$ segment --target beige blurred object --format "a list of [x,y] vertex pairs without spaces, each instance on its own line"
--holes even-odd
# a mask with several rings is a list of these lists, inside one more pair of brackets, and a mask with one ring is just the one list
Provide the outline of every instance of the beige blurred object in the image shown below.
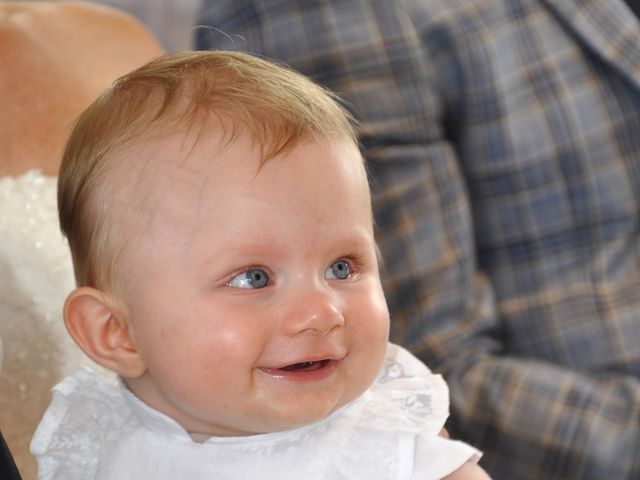
[[31,168],[41,168],[45,173],[55,174],[60,153],[70,125],[77,114],[118,76],[161,53],[159,44],[146,28],[131,16],[109,7],[79,2],[1,2],[0,7],[0,74],[0,175],[15,175]]
[[78,2],[0,2],[0,171],[0,332],[4,345],[4,360],[0,374],[0,428],[15,457],[24,480],[36,479],[36,461],[27,453],[30,439],[50,399],[50,388],[79,366],[88,362],[67,336],[61,317],[62,304],[73,283],[69,254],[58,230],[55,199],[56,173],[62,148],[75,116],[116,78],[162,52],[155,38],[134,18],[108,7]]

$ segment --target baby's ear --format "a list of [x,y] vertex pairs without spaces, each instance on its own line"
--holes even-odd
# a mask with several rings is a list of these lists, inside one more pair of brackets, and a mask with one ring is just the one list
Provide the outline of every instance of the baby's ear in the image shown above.
[[71,336],[83,351],[98,364],[117,373],[126,378],[135,378],[140,376],[145,372],[146,368],[130,334],[127,322],[115,309],[114,304],[104,292],[90,287],[81,287],[74,290],[67,298],[64,309],[65,324]]

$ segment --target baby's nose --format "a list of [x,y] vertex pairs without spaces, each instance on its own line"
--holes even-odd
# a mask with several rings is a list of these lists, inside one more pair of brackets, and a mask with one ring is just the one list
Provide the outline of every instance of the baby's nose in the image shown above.
[[308,333],[316,335],[325,335],[337,328],[344,326],[345,320],[341,309],[339,303],[332,293],[321,288],[316,288],[307,291],[293,299],[286,309],[282,319],[283,326],[285,331],[288,335],[297,335],[303,333]]

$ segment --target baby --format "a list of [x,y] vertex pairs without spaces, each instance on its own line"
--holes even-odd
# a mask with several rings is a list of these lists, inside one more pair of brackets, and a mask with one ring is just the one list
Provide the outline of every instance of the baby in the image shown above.
[[331,95],[296,72],[244,54],[225,52],[199,52],[163,56],[120,79],[80,116],[66,147],[59,177],[60,222],[71,248],[78,287],[68,297],[64,311],[67,330],[88,356],[120,376],[117,386],[84,369],[55,386],[53,399],[30,446],[39,463],[41,479],[358,479],[488,478],[476,463],[479,453],[469,446],[438,435],[449,411],[446,384],[407,352],[387,343],[389,318],[380,282],[367,178],[350,119]]

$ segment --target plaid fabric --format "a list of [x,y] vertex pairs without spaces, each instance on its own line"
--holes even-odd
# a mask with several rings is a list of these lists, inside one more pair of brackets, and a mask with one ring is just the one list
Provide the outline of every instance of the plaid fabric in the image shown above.
[[625,1],[629,7],[635,14],[635,15],[640,17],[640,0],[625,0]]
[[383,279],[392,315],[392,339],[405,345],[447,378],[452,392],[452,432],[486,451],[482,462],[495,479],[640,479],[640,24],[622,0],[271,0],[212,0],[205,3],[199,23],[213,27],[197,29],[197,46],[247,50],[281,60],[340,93],[360,121],[363,146],[370,170],[379,240],[385,261]]

